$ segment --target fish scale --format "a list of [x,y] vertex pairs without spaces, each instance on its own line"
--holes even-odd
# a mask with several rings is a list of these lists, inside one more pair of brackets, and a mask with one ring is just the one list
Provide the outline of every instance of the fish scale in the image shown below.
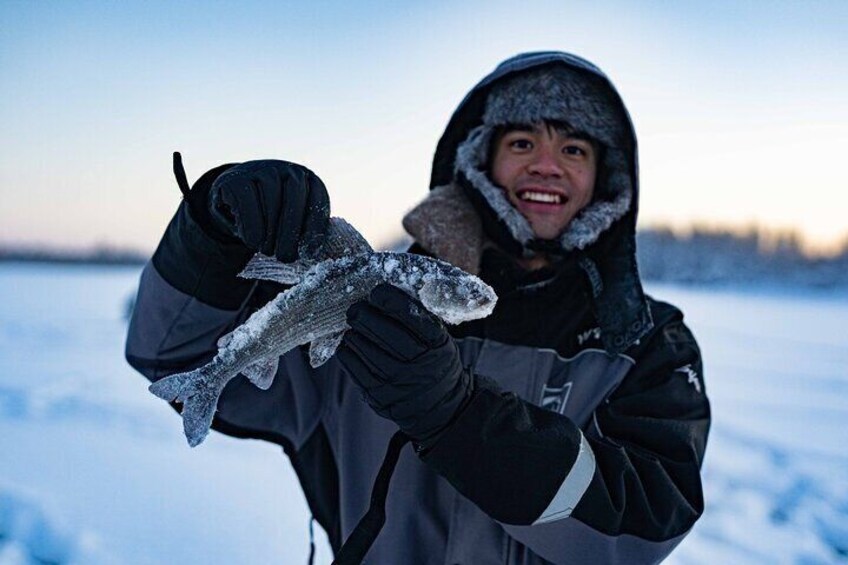
[[492,289],[478,278],[440,260],[408,253],[376,252],[353,227],[341,218],[331,218],[325,243],[315,256],[306,256],[293,263],[284,264],[258,253],[238,276],[273,281],[291,286],[255,312],[241,325],[218,341],[218,351],[209,363],[195,370],[168,376],[150,385],[149,390],[158,397],[183,404],[182,412],[184,431],[189,444],[194,447],[204,440],[210,428],[220,395],[227,383],[241,373],[261,389],[269,389],[276,375],[280,356],[300,345],[310,343],[310,364],[315,368],[328,360],[339,344],[346,328],[346,312],[351,305],[367,298],[373,288],[382,283],[388,283],[401,289],[420,301],[425,308],[446,322],[454,324],[490,315],[498,298]]

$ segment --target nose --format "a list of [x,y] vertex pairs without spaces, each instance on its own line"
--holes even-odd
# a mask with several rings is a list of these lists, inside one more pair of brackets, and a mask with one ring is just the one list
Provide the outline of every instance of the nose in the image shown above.
[[538,147],[533,159],[530,162],[527,169],[530,174],[538,175],[544,177],[559,177],[563,176],[564,172],[553,147],[545,142]]

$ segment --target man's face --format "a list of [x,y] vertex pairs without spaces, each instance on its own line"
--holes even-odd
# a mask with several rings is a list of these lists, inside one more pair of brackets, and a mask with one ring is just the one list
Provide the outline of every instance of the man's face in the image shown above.
[[574,217],[591,201],[597,172],[596,150],[588,139],[548,124],[538,124],[532,127],[507,130],[496,143],[491,170],[492,181],[504,189],[509,201],[528,221],[537,237],[543,239],[554,239],[559,236]]

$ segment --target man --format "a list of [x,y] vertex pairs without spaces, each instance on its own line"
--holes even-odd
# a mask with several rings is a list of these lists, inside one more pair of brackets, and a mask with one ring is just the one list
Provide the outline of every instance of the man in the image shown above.
[[[347,312],[350,328],[335,358],[311,371],[302,350],[285,355],[271,390],[262,392],[240,377],[230,382],[221,399],[213,428],[233,436],[265,439],[282,445],[291,459],[313,513],[326,530],[335,551],[350,537],[342,561],[354,544],[370,563],[548,563],[656,562],[667,556],[703,512],[700,472],[710,420],[698,347],[676,308],[645,296],[637,273],[634,240],[638,190],[635,134],[626,111],[611,83],[593,64],[572,55],[547,51],[509,58],[471,90],[453,115],[436,149],[429,196],[403,219],[415,242],[411,251],[439,257],[481,277],[496,289],[500,300],[489,318],[446,328],[397,289],[382,286]],[[303,167],[281,161],[255,161],[219,167],[202,176],[190,192],[183,176],[181,183],[186,197],[144,273],[127,343],[127,360],[152,380],[204,364],[215,352],[216,341],[281,289],[234,278],[255,250],[290,261],[303,249],[319,245],[330,213],[326,192],[318,177]],[[390,440],[399,428],[415,449],[401,450],[387,498],[385,527],[369,549],[374,526],[355,528],[370,506],[371,488]],[[376,479],[376,507],[391,472],[391,460]],[[397,456],[400,443],[393,439],[390,454]]]

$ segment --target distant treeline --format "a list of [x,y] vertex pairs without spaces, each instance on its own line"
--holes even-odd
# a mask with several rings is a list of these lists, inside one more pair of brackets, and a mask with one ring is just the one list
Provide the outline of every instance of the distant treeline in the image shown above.
[[[641,229],[637,235],[637,244],[640,272],[644,280],[694,284],[763,283],[796,286],[825,288],[848,287],[848,245],[837,255],[830,257],[812,257],[804,252],[797,235],[789,233],[776,235],[763,231],[751,230],[742,234],[728,230],[696,229],[686,234],[678,234],[668,228]],[[32,248],[0,247],[0,262],[38,262],[110,265],[142,265],[150,256],[138,251],[102,248],[86,251],[61,251]],[[404,249],[409,242],[407,237],[381,249]]]
[[0,262],[29,262],[76,264],[109,265],[143,265],[150,255],[137,251],[131,250],[122,250],[107,248],[98,248],[90,250],[61,250],[31,247],[0,247]]
[[839,254],[831,257],[812,257],[804,252],[797,235],[791,233],[775,235],[767,232],[752,230],[742,234],[725,230],[697,229],[686,235],[676,234],[668,229],[651,229],[637,232],[637,244],[640,272],[645,280],[663,281],[694,284],[755,283],[825,288],[848,287],[848,246],[844,246]]

